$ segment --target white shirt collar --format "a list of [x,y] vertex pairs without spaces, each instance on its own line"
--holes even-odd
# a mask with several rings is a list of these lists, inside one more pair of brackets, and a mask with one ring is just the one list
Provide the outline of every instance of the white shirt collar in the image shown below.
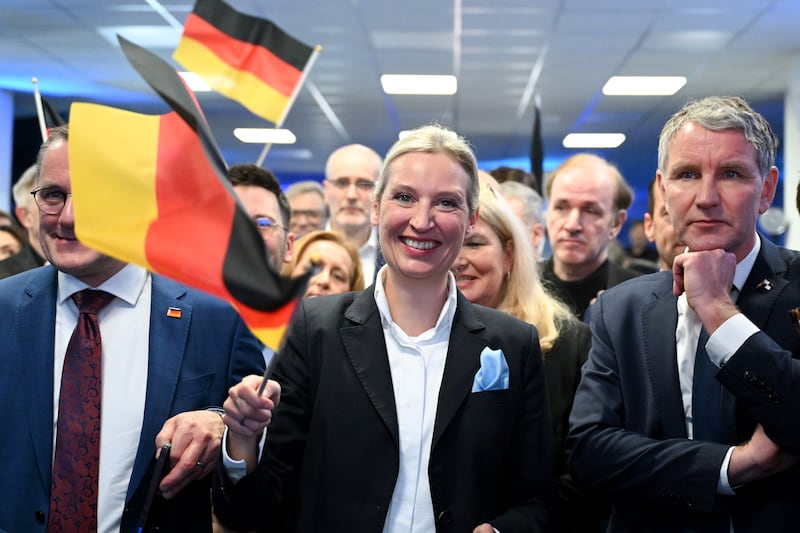
[[389,326],[395,338],[409,342],[418,341],[428,341],[438,334],[446,332],[449,337],[450,330],[457,305],[455,277],[448,271],[448,294],[435,326],[415,337],[410,337],[393,322],[386,295],[383,282],[389,266],[385,264],[377,274],[374,286],[374,296],[384,327]]
[[757,233],[755,237],[755,242],[753,247],[746,257],[737,263],[733,283],[740,292],[746,281],[750,273],[761,248],[761,240]]
[[[106,291],[134,307],[143,290],[147,279],[150,274],[146,269],[137,265],[127,264],[118,272],[95,289]],[[58,287],[57,300],[59,305],[76,293],[80,291],[91,287],[69,274],[58,271]]]

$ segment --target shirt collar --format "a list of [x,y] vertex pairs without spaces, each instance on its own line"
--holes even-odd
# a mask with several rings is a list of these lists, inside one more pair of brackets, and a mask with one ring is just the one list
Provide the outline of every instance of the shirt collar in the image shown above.
[[746,281],[750,273],[761,248],[761,242],[760,237],[756,234],[754,246],[746,257],[739,262],[736,266],[735,274],[733,283],[740,292]]
[[376,226],[372,226],[370,232],[370,236],[364,244],[359,250],[360,253],[373,253],[377,250],[378,244],[378,235]]
[[410,337],[395,324],[392,319],[383,283],[384,278],[390,266],[384,265],[379,271],[374,284],[374,296],[384,328],[389,327],[396,338],[401,339],[421,341],[427,341],[438,335],[447,334],[448,338],[457,305],[456,288],[455,279],[452,273],[448,271],[447,297],[434,327],[415,337]]
[[[118,272],[99,286],[93,288],[105,291],[133,306],[138,301],[150,273],[145,269],[137,265],[127,264]],[[91,287],[69,274],[58,271],[58,305],[62,304],[74,294],[80,291]]]

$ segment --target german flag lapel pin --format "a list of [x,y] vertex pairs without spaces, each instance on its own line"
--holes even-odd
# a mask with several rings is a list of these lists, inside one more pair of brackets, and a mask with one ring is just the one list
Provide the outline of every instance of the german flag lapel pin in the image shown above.
[[175,307],[168,307],[166,314],[167,317],[180,319],[182,316],[182,312],[181,308]]

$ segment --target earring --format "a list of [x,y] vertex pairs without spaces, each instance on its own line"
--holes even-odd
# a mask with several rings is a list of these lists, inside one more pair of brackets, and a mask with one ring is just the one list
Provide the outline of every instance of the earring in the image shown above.
[[509,281],[511,276],[511,271],[509,271],[511,270],[507,271],[505,276],[507,281]]

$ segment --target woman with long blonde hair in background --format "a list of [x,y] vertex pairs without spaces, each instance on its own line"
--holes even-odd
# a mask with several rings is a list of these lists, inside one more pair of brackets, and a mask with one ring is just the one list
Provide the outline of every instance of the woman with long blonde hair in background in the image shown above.
[[580,379],[580,370],[588,355],[591,339],[588,326],[576,319],[568,307],[545,290],[539,278],[533,247],[522,224],[503,196],[485,181],[480,190],[478,219],[472,235],[466,239],[458,256],[451,269],[456,279],[457,287],[471,302],[498,309],[535,326],[539,335],[539,342],[543,358],[551,412],[554,452],[554,470],[558,483],[561,531],[584,531],[593,527],[593,523],[575,522],[595,514],[586,512],[587,501],[573,485],[567,473],[564,446],[574,394]]

